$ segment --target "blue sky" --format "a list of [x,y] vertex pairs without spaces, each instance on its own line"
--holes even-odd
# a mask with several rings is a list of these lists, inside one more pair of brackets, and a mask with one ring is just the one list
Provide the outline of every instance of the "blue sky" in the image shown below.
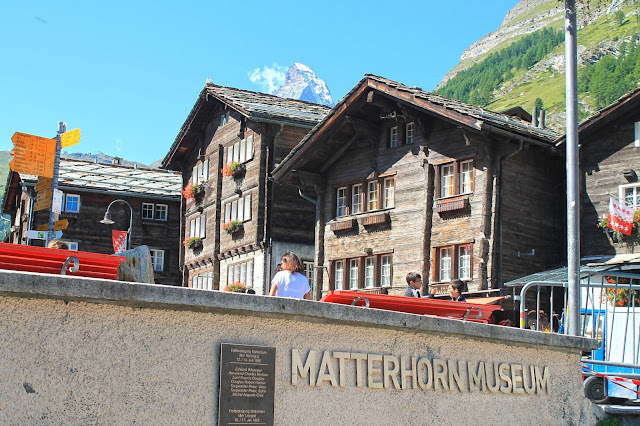
[[266,91],[270,81],[295,62],[306,64],[326,83],[336,103],[368,72],[432,91],[470,44],[499,27],[506,14],[518,0],[496,0],[348,1],[181,1],[55,1],[8,0],[0,2],[0,55],[3,65],[0,69],[0,150],[12,150],[11,137],[15,131],[49,137],[55,136],[58,121],[67,121],[68,129],[81,128],[83,139],[70,152],[101,152],[148,164],[165,156],[208,77],[216,84],[249,90]]

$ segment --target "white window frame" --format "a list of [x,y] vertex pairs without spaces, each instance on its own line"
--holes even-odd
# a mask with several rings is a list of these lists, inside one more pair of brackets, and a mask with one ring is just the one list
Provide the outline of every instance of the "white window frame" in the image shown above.
[[[168,205],[166,204],[156,204],[155,207],[154,215],[154,219],[160,221],[167,221],[168,219]],[[160,217],[160,212],[163,211],[164,213],[163,217]]]
[[352,208],[352,214],[357,214],[363,212],[363,184],[355,184],[351,186],[352,202],[351,204]]
[[359,272],[359,258],[349,259],[349,288],[353,290],[358,288]]
[[380,260],[380,287],[387,287],[391,286],[391,273],[392,259],[392,255],[389,254],[385,255],[381,255]]
[[375,257],[370,256],[365,258],[365,263],[364,284],[365,288],[373,288],[375,285]]
[[407,122],[405,126],[406,132],[405,143],[408,144],[414,144],[415,128],[414,122]]
[[198,184],[203,183],[208,181],[208,175],[209,163],[208,159],[207,159],[195,165],[192,170],[192,184]]
[[[78,194],[65,193],[64,202],[64,210],[65,212],[74,213],[78,213],[80,212],[81,204],[81,196]],[[77,207],[75,210],[71,209],[68,209],[68,205],[70,196],[73,199],[75,196],[77,199]]]
[[337,188],[336,193],[336,217],[341,217],[346,215],[346,202],[347,186]]
[[473,160],[464,160],[459,163],[459,176],[460,174],[459,182],[460,186],[459,190],[459,194],[469,194],[473,192],[473,172],[474,174],[473,165]]
[[147,219],[152,220],[154,219],[154,215],[155,205],[152,203],[142,203],[142,210],[141,208],[142,215],[142,219]]
[[227,268],[227,285],[231,284],[237,281],[243,283],[247,289],[249,288],[253,288],[254,258],[244,261],[228,265]]
[[225,215],[225,223],[236,220],[238,221],[245,222],[250,221],[252,217],[251,212],[251,193],[248,193],[243,196],[227,202],[224,207]]
[[227,147],[227,157],[226,164],[233,162],[245,163],[253,159],[253,148],[254,134],[252,133],[241,140],[232,144]]
[[195,237],[206,238],[206,214],[203,213],[199,216],[195,218],[191,219],[190,224],[189,237]]
[[395,207],[395,176],[389,177],[383,179],[383,209]]
[[193,276],[192,284],[192,288],[198,289],[209,290],[213,290],[213,272],[208,272],[199,274]]
[[394,126],[389,129],[389,147],[392,148],[396,147],[399,145],[398,140],[398,126]]
[[373,211],[379,209],[378,202],[378,180],[367,181],[367,211]]
[[340,290],[344,289],[345,282],[344,279],[344,260],[338,260],[334,262],[334,279],[335,281],[334,286],[336,290]]
[[439,166],[439,170],[440,176],[439,175],[440,185],[440,198],[444,198],[456,195],[455,192],[455,165],[452,161],[451,163],[443,164]]
[[164,271],[165,251],[160,249],[150,249],[150,252],[152,264],[152,268],[154,272],[160,272]]
[[[640,183],[632,183],[634,184],[619,185],[619,200],[621,200],[628,206],[638,209],[640,208]],[[632,190],[632,201],[630,204],[627,200],[627,196],[626,194],[627,190]]]
[[[463,245],[457,246],[458,264],[458,279],[463,280],[471,280],[471,271],[472,267],[471,264],[472,252],[471,254],[472,249],[470,244]],[[469,252],[463,255],[463,250],[467,249],[468,248]]]
[[[450,246],[439,248],[439,282],[446,282],[451,281],[453,257],[453,253],[452,252],[454,248]],[[443,254],[447,254],[446,256]]]

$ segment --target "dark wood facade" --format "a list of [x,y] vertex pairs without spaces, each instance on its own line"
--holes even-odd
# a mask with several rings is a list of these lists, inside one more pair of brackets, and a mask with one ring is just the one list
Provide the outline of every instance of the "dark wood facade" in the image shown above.
[[[200,183],[205,188],[202,194],[185,202],[183,238],[200,237],[202,245],[196,248],[185,247],[182,263],[185,267],[184,286],[214,290],[222,289],[229,283],[239,281],[261,294],[268,292],[268,286],[275,267],[275,261],[282,251],[302,247],[313,253],[315,206],[301,197],[297,187],[277,184],[267,178],[270,172],[327,112],[328,108],[309,103],[208,84],[202,92],[169,153],[163,162],[163,167],[182,171],[183,186]],[[224,176],[221,170],[231,162],[241,163],[241,172],[232,176]],[[232,232],[225,230],[225,224],[233,220],[240,221],[242,225]]]
[[[612,104],[604,108],[580,124],[579,128],[581,188],[580,193],[581,204],[580,209],[581,238],[580,253],[582,258],[609,257],[640,252],[640,240],[637,229],[633,230],[631,236],[616,237],[610,229],[598,227],[600,220],[608,214],[610,197],[623,201],[637,209],[640,209],[640,182],[638,178],[640,171],[640,90],[636,89],[630,92]],[[564,148],[564,136],[559,142],[559,147]]]
[[451,279],[461,277],[470,290],[497,288],[506,280],[555,265],[565,252],[562,216],[564,175],[563,159],[551,142],[558,136],[554,132],[531,126],[517,118],[483,110],[368,74],[310,133],[272,173],[277,182],[295,183],[309,193],[315,188],[319,207],[316,249],[318,264],[326,267],[327,274],[318,268],[316,279],[323,282],[323,290],[355,288],[376,291],[385,286],[390,293],[403,294],[406,287],[405,275],[411,271],[422,273],[424,283],[446,288]]
[[[113,254],[112,229],[126,231],[130,222],[130,209],[123,203],[115,203],[110,210],[113,225],[100,224],[110,203],[118,199],[126,201],[133,208],[131,248],[147,244],[153,258],[155,284],[180,285],[179,258],[180,210],[179,177],[162,172],[111,165],[95,164],[90,162],[62,159],[59,188],[64,194],[62,212],[58,215],[58,219],[67,219],[69,224],[61,239],[69,244],[71,249],[90,252]],[[26,232],[48,222],[50,209],[33,211],[32,200],[36,195],[34,187],[38,177],[11,172],[3,203],[3,212],[11,215],[13,225],[8,242],[17,244],[44,245],[44,240],[31,240],[26,237]],[[161,180],[158,186],[154,184],[156,178]],[[73,198],[67,206],[67,197]],[[137,178],[126,177],[134,173]],[[146,191],[141,185],[147,185]]]

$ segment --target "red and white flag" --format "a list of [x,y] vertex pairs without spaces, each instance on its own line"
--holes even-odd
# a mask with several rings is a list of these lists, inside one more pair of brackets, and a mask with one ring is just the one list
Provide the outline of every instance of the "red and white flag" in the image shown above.
[[114,253],[117,254],[121,253],[125,251],[127,247],[127,231],[112,230],[112,239],[113,243]]
[[611,198],[610,199],[608,218],[607,226],[612,229],[626,235],[631,235],[634,213],[634,209],[625,205],[625,204]]

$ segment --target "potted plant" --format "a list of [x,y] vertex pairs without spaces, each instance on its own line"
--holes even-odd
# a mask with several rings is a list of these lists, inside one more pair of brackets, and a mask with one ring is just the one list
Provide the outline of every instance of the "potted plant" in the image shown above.
[[224,289],[224,291],[229,292],[233,292],[244,293],[246,292],[246,288],[244,283],[237,281],[227,285]]
[[199,237],[186,237],[183,242],[184,246],[192,249],[201,248],[202,246],[202,239]]
[[[602,229],[606,233],[611,234],[611,238],[613,242],[622,243],[626,236],[619,231],[612,229],[608,227],[608,216],[602,216],[598,221],[597,226]],[[640,242],[640,209],[635,210],[632,225],[632,232],[636,232],[635,238]]]
[[223,228],[227,233],[231,234],[236,232],[243,228],[243,223],[240,221],[236,220],[232,220],[223,224]]
[[235,162],[228,163],[221,169],[221,173],[226,177],[237,176],[241,174],[245,171],[244,165],[240,162],[234,161]]
[[202,184],[188,184],[183,190],[183,195],[185,199],[192,199],[203,192],[204,190],[204,185]]

